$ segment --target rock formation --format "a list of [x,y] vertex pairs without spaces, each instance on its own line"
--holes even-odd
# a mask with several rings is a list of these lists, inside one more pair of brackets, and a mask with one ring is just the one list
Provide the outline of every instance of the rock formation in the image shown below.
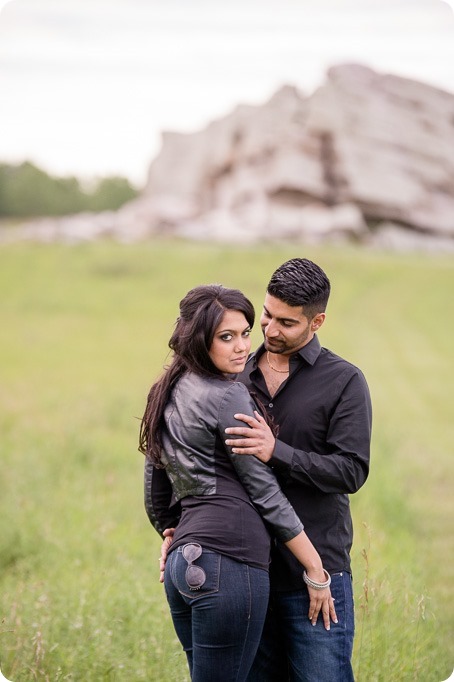
[[454,251],[454,95],[424,84],[397,76],[379,74],[361,65],[339,65],[329,69],[325,83],[310,96],[303,96],[295,87],[285,86],[262,106],[239,106],[231,113],[193,134],[163,133],[161,151],[151,163],[147,185],[142,196],[113,214],[88,218],[96,235],[106,234],[123,239],[143,239],[155,234],[177,235],[197,239],[236,241],[274,240],[312,243],[346,239],[393,248],[428,248]]

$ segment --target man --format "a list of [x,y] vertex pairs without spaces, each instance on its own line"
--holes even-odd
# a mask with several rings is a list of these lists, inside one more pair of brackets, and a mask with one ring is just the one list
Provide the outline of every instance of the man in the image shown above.
[[353,534],[348,495],[357,491],[368,476],[371,426],[371,405],[367,383],[359,369],[320,345],[316,333],[325,321],[325,312],[330,292],[329,280],[319,266],[308,260],[299,258],[287,261],[274,272],[268,286],[261,318],[264,343],[250,358],[243,373],[238,377],[262,402],[279,427],[278,440],[270,442],[261,420],[242,415],[234,415],[246,423],[245,427],[230,427],[225,432],[237,438],[225,441],[234,447],[234,452],[257,456],[272,467],[284,492],[294,507],[332,579],[331,585],[338,621],[327,631],[320,620],[313,627],[308,618],[308,593],[302,581],[300,565],[282,545],[277,542],[272,555],[271,568],[272,597],[260,648],[247,682],[282,682],[288,680],[303,682],[349,682],[354,679],[351,664],[354,623],[350,552]]

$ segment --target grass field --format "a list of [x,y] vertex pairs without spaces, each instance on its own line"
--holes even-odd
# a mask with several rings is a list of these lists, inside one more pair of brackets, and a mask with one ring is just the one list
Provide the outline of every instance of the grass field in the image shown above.
[[[0,246],[0,669],[11,682],[73,680],[82,682],[119,681],[184,682],[188,679],[184,657],[174,635],[158,573],[159,538],[147,522],[142,503],[142,456],[137,451],[138,422],[149,386],[166,361],[167,343],[181,297],[195,284],[215,281],[242,289],[260,310],[267,279],[275,267],[290,256],[306,256],[320,263],[332,280],[333,292],[320,342],[362,367],[370,384],[374,408],[373,458],[370,479],[351,500],[356,532],[353,554],[357,631],[353,661],[357,682],[439,682],[448,678],[454,668],[453,627],[453,420],[452,415],[454,262],[452,258],[374,253],[360,250],[265,246],[249,249],[160,241],[144,245],[93,244],[74,247],[26,245]],[[260,341],[260,331],[254,330],[253,343]]]

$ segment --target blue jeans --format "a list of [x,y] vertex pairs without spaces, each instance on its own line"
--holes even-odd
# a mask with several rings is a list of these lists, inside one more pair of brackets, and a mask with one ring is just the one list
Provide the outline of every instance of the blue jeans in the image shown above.
[[249,566],[204,548],[201,556],[195,560],[193,566],[202,568],[205,579],[201,586],[191,589],[187,583],[197,581],[201,572],[192,568],[188,571],[188,562],[182,554],[183,547],[179,547],[168,556],[165,568],[165,588],[175,630],[186,654],[193,682],[244,682],[252,664],[259,644],[266,615],[269,596],[269,576],[267,571]]
[[353,682],[354,678],[351,664],[354,630],[354,619],[352,581],[350,573],[344,572],[332,575],[331,592],[334,599],[339,624],[330,623],[330,632],[325,629],[320,615],[314,628],[308,619],[309,599],[307,588],[297,591],[272,593],[268,612],[261,643],[247,682]]

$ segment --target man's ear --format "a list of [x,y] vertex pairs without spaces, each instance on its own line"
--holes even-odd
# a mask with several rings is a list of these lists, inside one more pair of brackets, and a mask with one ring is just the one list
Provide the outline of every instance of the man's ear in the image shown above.
[[311,329],[314,333],[315,332],[321,327],[327,315],[323,312],[319,313],[312,319],[311,324]]

